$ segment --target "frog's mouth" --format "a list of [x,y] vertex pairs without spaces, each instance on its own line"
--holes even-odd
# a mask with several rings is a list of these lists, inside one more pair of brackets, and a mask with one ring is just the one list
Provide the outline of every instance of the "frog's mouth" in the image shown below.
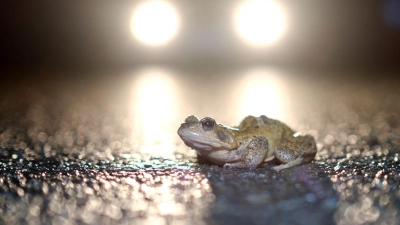
[[217,142],[213,140],[209,139],[206,139],[198,136],[186,135],[180,135],[181,139],[183,140],[186,145],[194,149],[199,150],[211,150],[222,149],[229,146],[224,146],[225,144],[226,143]]
[[182,124],[181,128],[178,130],[178,134],[187,146],[188,146],[196,150],[212,150],[229,149],[229,144],[223,142],[215,138],[213,138],[209,136],[203,136],[197,133],[187,130],[185,124]]

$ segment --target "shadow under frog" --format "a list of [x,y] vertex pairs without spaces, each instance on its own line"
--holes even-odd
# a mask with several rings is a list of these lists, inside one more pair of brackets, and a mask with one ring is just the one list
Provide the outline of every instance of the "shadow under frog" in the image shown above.
[[317,151],[315,141],[313,137],[309,135],[302,136],[292,130],[285,124],[277,120],[271,119],[264,116],[257,117],[249,116],[242,121],[238,127],[229,127],[221,124],[217,124],[213,118],[207,117],[200,120],[197,116],[191,115],[185,121],[178,130],[179,135],[186,145],[196,150],[198,154],[211,162],[225,167],[242,168],[249,168],[253,169],[265,162],[270,162],[274,160],[280,161],[281,165],[273,167],[276,171],[311,162],[314,158]]

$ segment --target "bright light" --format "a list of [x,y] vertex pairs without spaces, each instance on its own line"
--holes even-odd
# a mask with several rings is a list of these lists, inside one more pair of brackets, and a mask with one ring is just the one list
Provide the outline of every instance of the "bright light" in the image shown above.
[[176,115],[177,96],[175,84],[170,74],[165,70],[158,68],[149,68],[139,72],[137,79],[135,81],[133,88],[133,119],[134,137],[143,143],[142,153],[151,153],[152,155],[161,154],[166,154],[170,153],[174,150],[172,143],[176,137],[176,133],[170,130],[175,130],[174,123]]
[[239,117],[243,118],[248,115],[258,116],[262,115],[287,122],[291,118],[288,118],[288,112],[290,112],[288,105],[289,100],[287,98],[285,84],[274,71],[260,68],[262,69],[254,69],[249,71],[245,74],[244,79],[240,81],[242,89],[237,92],[241,95],[237,97],[242,101],[239,101],[238,108]]
[[179,19],[177,13],[173,7],[166,2],[162,1],[147,1],[139,6],[136,11],[135,11],[131,21],[131,26],[132,32],[137,39],[144,43],[151,45],[160,45],[164,44],[172,39],[175,35],[178,29],[179,23]]
[[259,46],[267,45],[276,41],[281,37],[285,30],[286,23],[283,11],[275,2],[266,0],[250,0],[243,3],[239,6],[235,12],[235,27],[240,37],[244,39],[247,42],[252,45]]

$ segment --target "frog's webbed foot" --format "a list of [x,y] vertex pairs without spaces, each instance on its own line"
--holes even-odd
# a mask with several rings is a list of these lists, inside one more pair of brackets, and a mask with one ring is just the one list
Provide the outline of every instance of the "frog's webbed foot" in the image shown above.
[[243,154],[239,162],[228,163],[224,164],[224,168],[246,168],[255,169],[260,164],[264,161],[264,159],[268,152],[268,142],[266,138],[261,136],[256,136],[251,138],[239,148],[244,150]]

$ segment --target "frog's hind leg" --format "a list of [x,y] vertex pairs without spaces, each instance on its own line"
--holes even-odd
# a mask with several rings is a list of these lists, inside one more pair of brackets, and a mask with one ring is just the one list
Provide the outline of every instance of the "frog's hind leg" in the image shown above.
[[240,150],[242,147],[244,151],[240,161],[232,163],[227,163],[223,166],[225,167],[240,168],[247,168],[254,169],[263,162],[268,152],[269,147],[268,146],[268,142],[266,138],[261,136],[256,136],[251,138],[248,141],[240,147]]
[[279,171],[283,169],[284,169],[296,166],[303,163],[303,157],[299,156],[301,157],[296,158],[292,161],[289,162],[285,164],[282,164],[278,166],[273,167],[274,170]]
[[314,138],[309,135],[305,135],[307,136],[298,137],[291,139],[292,140],[287,139],[281,142],[274,152],[274,155],[282,164],[273,168],[278,171],[284,169],[311,162],[314,158],[316,153],[316,148]]

